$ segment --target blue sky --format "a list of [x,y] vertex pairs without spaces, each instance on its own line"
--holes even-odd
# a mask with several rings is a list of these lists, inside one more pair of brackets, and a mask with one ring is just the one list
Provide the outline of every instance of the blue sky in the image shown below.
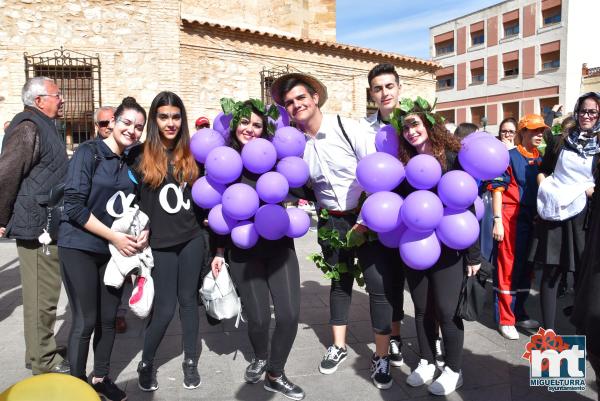
[[337,0],[337,42],[398,53],[405,55],[429,59],[429,27],[443,22],[484,8],[500,2],[500,0],[440,0],[430,1],[408,0],[385,0],[373,1]]

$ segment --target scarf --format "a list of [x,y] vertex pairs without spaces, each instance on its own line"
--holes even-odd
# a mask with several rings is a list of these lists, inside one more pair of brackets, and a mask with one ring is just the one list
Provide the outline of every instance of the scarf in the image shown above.
[[[576,118],[576,126],[565,139],[565,145],[572,150],[583,156],[593,156],[600,153],[600,145],[598,142],[598,134],[600,131],[600,117],[590,132],[582,131],[579,125],[578,119]],[[578,110],[583,99],[591,97],[598,99],[600,98],[600,92],[589,92],[580,96],[577,101],[574,108],[574,116],[576,117]]]

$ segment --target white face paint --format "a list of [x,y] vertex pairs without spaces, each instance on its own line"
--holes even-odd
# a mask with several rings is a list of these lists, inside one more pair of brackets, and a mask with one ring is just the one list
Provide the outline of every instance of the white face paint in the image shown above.
[[[130,207],[133,202],[135,198],[135,194],[130,194],[126,196],[123,191],[117,191],[107,202],[106,207],[107,213],[111,216],[115,218],[119,218],[123,216],[128,208]],[[121,198],[122,209],[122,213],[116,213],[114,209],[114,205],[117,198]]]
[[[174,214],[179,212],[183,207],[185,210],[189,210],[191,206],[190,199],[184,201],[183,193],[183,189],[185,189],[187,183],[185,183],[180,187],[172,183],[171,183],[164,186],[161,190],[159,196],[159,202],[164,211],[170,214]],[[174,190],[177,201],[175,207],[171,207],[167,199],[167,197],[169,190]]]

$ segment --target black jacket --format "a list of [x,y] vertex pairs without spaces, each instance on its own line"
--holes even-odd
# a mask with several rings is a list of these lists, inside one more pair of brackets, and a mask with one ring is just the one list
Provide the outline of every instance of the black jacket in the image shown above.
[[[46,211],[50,189],[63,181],[67,170],[68,161],[65,144],[58,132],[53,120],[35,108],[26,107],[24,111],[16,115],[7,129],[2,143],[11,142],[11,136],[18,133],[18,127],[23,123],[29,121],[34,123],[37,133],[37,139],[39,143],[39,154],[28,172],[23,172],[18,192],[13,205],[12,214],[6,228],[6,237],[28,240],[37,239],[45,227],[47,218]],[[31,148],[23,151],[31,152]]]
[[[76,249],[103,254],[109,254],[108,241],[88,231],[83,227],[88,221],[92,214],[110,229],[114,219],[108,212],[106,207],[109,200],[115,193],[122,191],[125,196],[134,192],[136,186],[130,177],[128,160],[126,156],[119,156],[112,152],[103,140],[91,140],[80,145],[75,152],[70,162],[65,182],[64,211],[60,227],[58,245],[62,247]],[[122,212],[122,197],[117,197],[114,208],[116,213]]]

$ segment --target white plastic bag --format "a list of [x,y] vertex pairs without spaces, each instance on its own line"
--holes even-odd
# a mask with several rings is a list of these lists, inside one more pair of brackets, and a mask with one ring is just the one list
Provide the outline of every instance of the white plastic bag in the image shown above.
[[202,286],[199,291],[201,299],[205,307],[208,314],[216,319],[221,320],[237,317],[236,326],[237,327],[241,318],[241,302],[229,273],[227,264],[225,264],[215,280],[212,271],[207,274],[203,280]]

